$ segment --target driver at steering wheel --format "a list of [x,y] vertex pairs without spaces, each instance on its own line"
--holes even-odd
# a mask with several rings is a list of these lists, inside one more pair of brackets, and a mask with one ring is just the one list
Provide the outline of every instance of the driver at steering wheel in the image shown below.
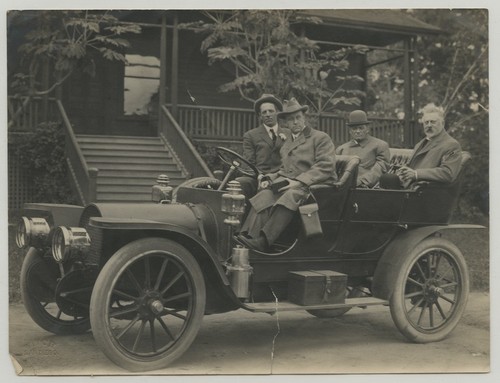
[[[305,116],[308,106],[301,106],[294,97],[289,101],[285,101],[284,110],[278,114],[278,118],[285,118],[287,125],[291,132],[285,141],[280,152],[283,163],[278,172],[269,174],[263,178],[260,186],[262,190],[257,195],[250,199],[251,208],[249,213],[236,240],[248,247],[266,252],[291,221],[296,210],[309,197],[309,186],[316,184],[333,184],[337,178],[335,170],[335,147],[330,137],[325,133],[306,126]],[[286,185],[281,187],[277,190],[273,190],[271,183],[278,184],[280,180],[287,180]]]
[[[246,132],[243,137],[243,156],[247,161],[256,166],[259,171],[264,174],[278,171],[281,165],[280,149],[283,145],[285,137],[290,134],[289,129],[280,127],[278,124],[277,115],[278,111],[282,111],[283,107],[281,101],[272,94],[264,94],[254,102],[254,109],[262,123],[257,127]],[[252,197],[257,193],[258,180],[254,178],[246,176],[242,176],[235,179],[240,182],[243,192],[247,199]]]

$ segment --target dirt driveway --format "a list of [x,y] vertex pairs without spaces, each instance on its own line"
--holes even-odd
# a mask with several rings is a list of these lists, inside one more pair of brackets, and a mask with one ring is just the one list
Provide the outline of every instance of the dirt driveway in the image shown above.
[[[279,374],[386,373],[487,372],[490,364],[489,295],[484,293],[473,293],[470,297],[466,312],[459,325],[448,339],[441,342],[423,345],[408,343],[394,326],[388,307],[370,307],[364,310],[357,308],[340,318],[332,319],[318,319],[305,312],[285,312],[278,315],[254,314],[241,310],[237,312],[207,316],[196,339],[188,351],[170,367],[163,370],[154,371],[154,375],[172,375]],[[131,374],[111,363],[98,348],[90,332],[79,336],[55,336],[36,326],[28,316],[21,304],[10,305],[10,353],[19,375],[111,375]]]

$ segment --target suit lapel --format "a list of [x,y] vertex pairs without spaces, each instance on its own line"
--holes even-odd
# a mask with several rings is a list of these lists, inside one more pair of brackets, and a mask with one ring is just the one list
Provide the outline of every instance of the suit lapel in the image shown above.
[[410,160],[409,164],[411,167],[413,163],[413,159],[422,155],[426,153],[431,149],[437,146],[438,145],[446,138],[447,134],[444,130],[443,133],[431,140],[422,148],[422,147],[426,140],[425,138],[418,143],[411,160]]
[[310,130],[306,127],[298,137],[294,140],[292,135],[290,135],[289,140],[285,141],[285,143],[283,147],[284,154],[287,155],[293,150],[297,147],[306,142],[306,135],[309,136],[310,134]]

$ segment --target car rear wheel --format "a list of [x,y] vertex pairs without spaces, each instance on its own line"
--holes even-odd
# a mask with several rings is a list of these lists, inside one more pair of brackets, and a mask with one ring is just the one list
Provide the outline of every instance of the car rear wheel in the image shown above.
[[145,238],[128,244],[115,253],[108,261],[99,275],[91,298],[90,313],[93,334],[97,343],[108,357],[119,366],[132,371],[145,371],[163,368],[181,356],[189,347],[197,335],[204,313],[206,297],[203,275],[197,261],[185,248],[173,241],[161,238]]
[[[58,279],[60,276],[59,267],[53,259],[46,259],[41,257],[37,249],[31,248],[26,255],[22,265],[20,281],[22,299],[27,312],[37,325],[44,329],[57,335],[71,335],[85,333],[90,327],[90,323],[88,313],[88,301],[86,308],[84,303],[77,302],[81,310],[69,309],[67,306],[65,310],[58,305],[56,298],[56,291],[58,284]],[[71,298],[70,295],[67,299],[68,302]],[[66,295],[71,294],[67,290]],[[70,303],[74,307],[74,303]]]
[[438,237],[433,237],[420,242],[405,258],[396,274],[395,285],[390,301],[391,316],[399,331],[410,340],[417,343],[426,343],[442,340],[456,327],[465,309],[469,290],[469,279],[467,267],[463,256],[459,249],[450,242]]

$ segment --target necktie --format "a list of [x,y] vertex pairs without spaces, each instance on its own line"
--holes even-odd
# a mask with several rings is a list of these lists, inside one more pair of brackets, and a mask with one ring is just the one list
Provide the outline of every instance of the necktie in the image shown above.
[[270,129],[271,136],[273,143],[275,143],[277,138],[276,134],[274,130],[275,129]]

